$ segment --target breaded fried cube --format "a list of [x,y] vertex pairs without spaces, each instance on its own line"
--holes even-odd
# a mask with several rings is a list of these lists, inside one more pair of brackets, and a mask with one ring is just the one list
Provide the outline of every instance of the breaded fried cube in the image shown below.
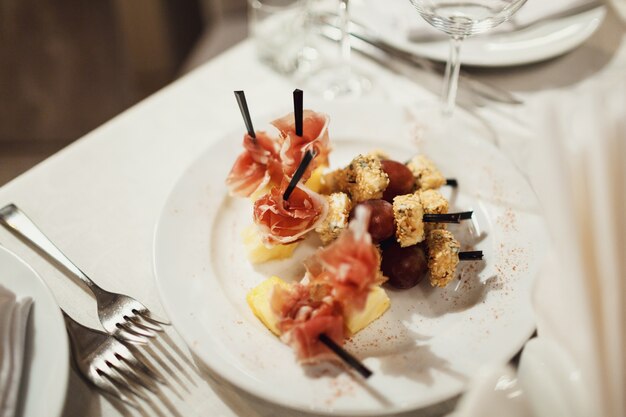
[[348,173],[347,169],[339,169],[323,174],[320,180],[320,193],[325,195],[329,195],[336,192],[344,192],[344,193],[348,191]]
[[352,203],[348,195],[342,192],[337,192],[324,197],[328,200],[327,201],[329,206],[328,215],[315,230],[319,235],[324,245],[328,244],[337,238],[343,229],[345,229],[348,225],[350,212],[352,208]]
[[427,234],[426,241],[428,252],[428,259],[427,263],[430,274],[430,282],[432,286],[445,287],[455,276],[456,267],[459,262],[459,258],[460,244],[449,231],[442,229],[436,229],[431,231]]
[[415,177],[417,190],[422,190],[437,189],[446,184],[446,178],[441,174],[433,162],[429,159],[422,155],[417,155],[411,159],[407,165]]
[[422,205],[418,194],[414,193],[394,197],[393,202],[393,207],[394,219],[396,227],[396,239],[401,247],[411,246],[424,240],[424,233],[423,212]]
[[[421,190],[417,192],[420,198],[424,214],[443,214],[448,213],[449,205],[447,200],[436,190]],[[446,223],[425,223],[425,229],[426,233],[435,229],[446,229]]]
[[347,169],[348,193],[354,204],[371,199],[378,199],[382,198],[383,192],[389,184],[389,178],[382,168],[380,160],[371,156],[358,155],[350,164]]

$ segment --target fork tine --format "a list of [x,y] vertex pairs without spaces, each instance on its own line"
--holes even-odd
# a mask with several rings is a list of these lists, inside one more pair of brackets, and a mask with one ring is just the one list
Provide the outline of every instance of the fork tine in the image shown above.
[[128,365],[127,363],[116,356],[115,361],[110,364],[122,375],[127,379],[131,380],[146,389],[158,395],[158,391],[155,386],[154,382],[146,378],[142,378],[142,375],[137,372]]
[[153,338],[157,336],[157,333],[154,331],[135,324],[128,316],[124,316],[125,323],[124,323],[128,328],[134,332],[140,334],[138,335],[143,335],[146,337]]
[[168,321],[164,319],[158,317],[148,310],[144,311],[145,312],[140,312],[136,310],[132,311],[136,314],[141,314],[142,318],[146,320],[155,324],[169,325],[172,324]]
[[150,379],[154,380],[165,385],[167,383],[162,376],[148,366],[135,355],[133,353],[129,348],[123,347],[126,349],[121,349],[116,353],[120,356],[121,360],[127,363],[131,367],[135,367],[143,374]]
[[157,334],[153,334],[142,332],[144,331],[139,331],[135,328],[131,326],[127,323],[119,323],[115,326],[122,330],[127,334],[133,336],[136,338],[140,338],[143,345],[149,341],[148,339],[154,338]]
[[90,381],[100,390],[125,403],[135,408],[135,409],[139,409],[139,404],[134,398],[127,395],[108,379],[103,376],[98,377]]
[[132,381],[130,381],[121,374],[111,363],[107,361],[108,369],[102,373],[103,375],[119,388],[126,390],[130,392],[140,398],[147,401],[148,399],[146,395],[142,391],[138,390],[133,386]]
[[159,324],[155,324],[149,321],[143,317],[143,313],[140,313],[128,318],[134,323],[134,324],[140,327],[150,330],[158,332],[162,332],[165,330]]
[[121,340],[127,342],[134,345],[145,345],[149,342],[148,338],[144,337],[145,336],[138,335],[131,333],[125,329],[121,326],[119,326],[117,331],[112,335]]

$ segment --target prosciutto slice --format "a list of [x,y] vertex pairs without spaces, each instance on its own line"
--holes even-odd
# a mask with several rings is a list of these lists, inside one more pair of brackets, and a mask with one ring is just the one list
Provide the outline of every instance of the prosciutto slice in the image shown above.
[[319,339],[320,334],[324,333],[336,343],[342,346],[344,339],[344,323],[341,306],[328,295],[329,289],[322,285],[316,284],[310,285],[296,284],[287,290],[276,285],[272,294],[271,301],[272,308],[281,318],[278,324],[278,328],[281,333],[281,340],[292,347],[298,359],[303,362],[309,362],[317,360],[335,358],[332,353]]
[[283,171],[286,176],[291,177],[301,162],[306,151],[310,149],[314,150],[317,155],[308,168],[303,177],[304,182],[310,177],[311,173],[316,167],[328,165],[328,157],[330,149],[328,130],[329,118],[326,114],[321,113],[317,113],[311,110],[303,110],[303,133],[302,137],[297,136],[295,132],[295,123],[294,114],[292,113],[271,122],[280,132],[282,144],[279,151],[280,158],[282,165]]
[[372,242],[371,237],[367,231],[370,217],[369,209],[362,207],[358,207],[354,218],[349,225],[333,243],[319,250],[305,262],[308,277],[310,282],[326,282],[333,288],[332,296],[341,303],[347,311],[351,309],[363,310],[371,287],[376,284],[379,278],[380,253]]
[[231,195],[246,197],[252,195],[255,191],[272,184],[279,185],[283,177],[279,154],[280,144],[276,139],[272,138],[264,132],[258,132],[255,139],[247,134],[244,136],[243,141],[244,150],[236,160],[226,180],[226,183],[230,190]]
[[275,187],[267,194],[263,196],[254,203],[254,221],[259,227],[263,235],[263,240],[266,245],[286,244],[298,241],[304,238],[306,233],[314,229],[325,217],[328,211],[328,203],[324,197],[301,185],[296,186],[288,201],[283,200],[283,193],[289,183],[284,179],[280,187]]

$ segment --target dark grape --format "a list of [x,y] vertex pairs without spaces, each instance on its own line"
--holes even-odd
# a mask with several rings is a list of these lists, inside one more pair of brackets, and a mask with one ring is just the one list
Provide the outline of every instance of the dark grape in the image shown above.
[[393,211],[393,206],[389,202],[378,199],[367,200],[358,204],[357,206],[364,206],[369,208],[371,215],[368,230],[375,244],[389,238],[395,233],[395,227]]
[[403,248],[396,242],[392,242],[384,247],[382,255],[382,273],[389,278],[388,283],[392,286],[399,289],[407,289],[416,285],[423,279],[427,272],[427,260],[426,255],[421,245],[415,245]]
[[413,191],[415,180],[411,171],[403,164],[399,162],[391,160],[383,160],[381,162],[383,171],[389,176],[389,184],[383,194],[383,199],[389,202],[393,202],[393,197],[410,193]]

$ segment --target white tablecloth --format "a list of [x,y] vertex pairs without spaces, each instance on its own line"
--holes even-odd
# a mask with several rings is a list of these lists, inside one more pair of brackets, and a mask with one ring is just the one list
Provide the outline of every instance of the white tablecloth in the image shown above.
[[[256,111],[275,108],[277,97],[289,97],[296,85],[294,81],[276,74],[256,61],[251,42],[246,41],[159,92],[100,127],[0,189],[0,207],[12,201],[22,208],[71,259],[105,288],[135,296],[158,314],[165,315],[159,301],[152,269],[152,242],[155,223],[165,199],[177,178],[205,147],[208,139],[243,124],[232,91],[240,88],[246,91],[250,107]],[[126,408],[95,393],[72,370],[64,416],[170,415],[179,416],[283,416],[300,414],[268,404],[230,386],[205,370],[197,372],[186,347],[174,331],[168,331],[177,349],[164,342],[160,344],[177,365],[167,362],[167,355],[155,347],[175,376],[168,377],[178,394],[166,388],[161,398],[141,412]],[[568,89],[581,83],[600,82],[611,73],[626,74],[625,28],[609,15],[598,32],[577,51],[551,61],[523,68],[483,70],[476,76],[496,83],[529,101],[540,92]],[[0,232],[0,243],[19,254],[41,274],[61,306],[79,321],[99,328],[94,301],[89,293],[71,282],[2,228]],[[527,107],[490,104],[477,111],[498,132],[509,132],[498,136],[498,143],[520,168],[524,169],[527,140],[550,140],[534,135],[523,115]],[[361,64],[380,86],[373,98],[406,101],[431,94],[412,81],[398,77],[368,61]],[[450,402],[431,409],[407,414],[417,416],[442,414],[452,406]]]

